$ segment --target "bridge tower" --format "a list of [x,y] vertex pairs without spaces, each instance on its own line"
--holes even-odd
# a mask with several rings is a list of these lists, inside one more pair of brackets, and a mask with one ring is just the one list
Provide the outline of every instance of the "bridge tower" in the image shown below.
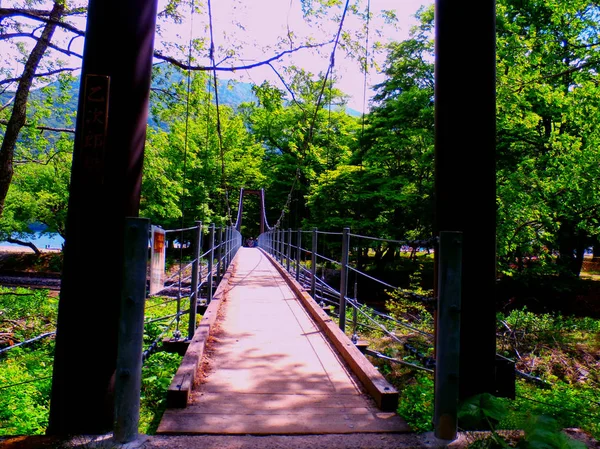
[[241,232],[242,217],[243,211],[243,200],[246,195],[256,195],[259,197],[260,217],[260,234],[263,234],[267,225],[265,217],[266,217],[265,204],[265,198],[264,189],[256,190],[241,188],[238,209],[238,213],[236,222],[235,227],[238,232]]

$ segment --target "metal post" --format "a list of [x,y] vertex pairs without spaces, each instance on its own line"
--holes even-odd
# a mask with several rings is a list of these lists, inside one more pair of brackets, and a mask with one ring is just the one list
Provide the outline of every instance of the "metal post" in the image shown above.
[[282,266],[284,266],[285,246],[285,232],[282,228],[280,231],[280,240],[279,244],[280,246],[279,250],[280,256],[280,262]]
[[447,440],[455,440],[457,433],[457,413],[459,390],[460,322],[462,267],[462,232],[441,232],[439,246],[438,300],[436,344],[435,395],[434,427],[436,437]]
[[357,326],[357,319],[358,313],[357,308],[358,304],[357,295],[357,279],[355,275],[354,290],[354,304],[355,302],[353,309],[353,331],[352,340],[355,345],[358,341]]
[[222,275],[221,273],[222,265],[222,252],[223,232],[223,228],[219,226],[218,243],[219,241],[217,248],[217,265],[216,272],[217,276],[216,279],[217,283],[219,283],[221,279]]
[[211,223],[209,227],[209,245],[210,251],[207,269],[208,271],[208,303],[212,302],[213,294],[213,277],[214,255],[215,229],[215,223]]
[[339,326],[342,331],[345,331],[346,321],[346,298],[347,294],[348,272],[349,250],[349,236],[350,228],[343,228],[342,245],[341,269],[340,288],[339,315]]
[[115,421],[113,438],[120,443],[128,443],[137,439],[139,420],[143,338],[144,330],[144,313],[146,293],[146,275],[148,255],[148,241],[150,225],[149,219],[137,218],[125,218],[125,234],[123,269],[123,277],[124,281],[121,291],[120,318],[118,329],[118,340],[115,385]]
[[223,268],[222,270],[223,274],[226,272],[228,264],[228,260],[229,254],[228,250],[229,242],[229,226],[224,227],[224,236],[223,263]]
[[150,270],[150,281],[149,294],[151,295],[164,289],[166,252],[165,245],[165,231],[161,228],[157,226],[151,226],[151,247]]
[[316,284],[317,266],[317,248],[318,250],[317,241],[317,229],[315,226],[312,230],[312,244],[311,248],[312,252],[311,257],[311,284],[310,289],[311,295],[314,299],[316,291],[315,288]]
[[188,331],[188,341],[193,338],[196,328],[196,315],[198,300],[198,282],[201,247],[202,221],[196,221],[196,225],[197,227],[194,232],[193,248],[192,255],[193,259],[192,268],[191,290],[190,299],[189,320]]
[[283,230],[279,228],[277,232],[278,236],[278,242],[277,247],[278,258],[280,263],[283,263]]
[[226,246],[226,269],[228,268],[231,262],[232,244],[232,234],[233,228],[230,226],[227,227]]
[[302,233],[301,229],[297,229],[297,241],[296,262],[296,273],[295,277],[298,282],[300,279],[301,256],[302,234]]
[[287,246],[286,265],[286,269],[289,273],[290,269],[291,254],[292,240],[292,230],[290,227],[288,230]]
[[203,225],[202,221],[199,221],[200,226],[199,241],[199,246],[198,267],[198,274],[199,284],[198,299],[201,299],[201,294],[202,272],[202,262],[201,255],[203,252]]

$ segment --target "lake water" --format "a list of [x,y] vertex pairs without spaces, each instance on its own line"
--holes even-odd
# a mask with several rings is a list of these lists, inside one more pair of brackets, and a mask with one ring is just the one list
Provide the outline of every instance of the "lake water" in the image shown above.
[[[58,234],[53,234],[37,232],[33,238],[24,239],[20,239],[20,240],[32,242],[38,249],[61,249],[64,242],[64,239]],[[0,242],[0,246],[10,246],[15,247],[22,246],[17,244],[5,242]]]

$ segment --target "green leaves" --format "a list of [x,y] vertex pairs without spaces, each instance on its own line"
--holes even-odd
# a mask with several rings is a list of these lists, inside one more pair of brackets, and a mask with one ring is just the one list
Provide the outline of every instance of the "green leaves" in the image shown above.
[[466,399],[460,406],[458,416],[462,428],[469,429],[479,429],[486,428],[495,429],[495,426],[507,415],[508,410],[503,400],[496,397],[488,393],[484,393]]
[[518,447],[522,449],[585,449],[586,445],[582,442],[573,439],[561,431],[559,424],[555,419],[544,415],[538,415],[529,418],[524,429],[525,433],[524,441],[520,443]]

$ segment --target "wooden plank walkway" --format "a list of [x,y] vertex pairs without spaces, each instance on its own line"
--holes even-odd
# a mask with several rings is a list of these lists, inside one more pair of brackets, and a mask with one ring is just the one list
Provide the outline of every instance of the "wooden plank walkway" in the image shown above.
[[406,423],[394,413],[379,410],[290,288],[265,255],[257,248],[240,248],[232,264],[233,270],[221,302],[218,319],[213,327],[202,365],[202,372],[185,408],[172,408],[165,410],[157,434],[248,434],[252,435],[329,434],[371,432],[410,432]]

